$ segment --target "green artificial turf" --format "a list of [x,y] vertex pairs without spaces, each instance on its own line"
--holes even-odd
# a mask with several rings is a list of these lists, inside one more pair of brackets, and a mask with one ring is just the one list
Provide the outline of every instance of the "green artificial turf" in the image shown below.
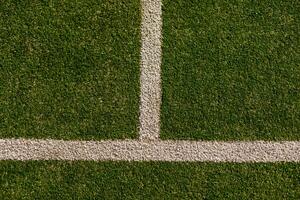
[[300,135],[300,20],[300,1],[290,0],[207,0],[203,1],[191,0],[163,0],[163,45],[162,76],[163,82],[162,117],[162,138],[183,139],[228,140],[300,140]]
[[23,137],[46,138],[75,139],[130,138],[134,138],[137,134],[139,90],[140,21],[140,0],[110,0],[106,1],[96,0],[5,0],[0,2],[0,121],[0,137]]
[[268,199],[272,200],[277,199],[300,199],[300,169],[299,164],[293,163],[261,164],[234,164],[196,163],[132,162],[62,162],[54,161],[48,162],[29,161],[31,162],[8,161],[1,161],[0,166],[0,197],[2,200],[13,199],[128,199],[235,199],[239,200],[244,199]]

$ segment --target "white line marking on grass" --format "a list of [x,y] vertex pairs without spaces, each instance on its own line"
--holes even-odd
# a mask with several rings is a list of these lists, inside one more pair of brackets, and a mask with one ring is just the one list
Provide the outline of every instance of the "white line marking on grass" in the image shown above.
[[162,14],[161,7],[161,0],[142,0],[142,18],[141,33],[142,37],[141,52],[141,72],[140,83],[141,87],[140,108],[140,132],[139,134],[140,140],[155,140],[159,139],[160,125],[160,116],[161,94],[161,80],[160,76],[161,54],[161,31],[162,27],[161,14]]
[[120,141],[116,140],[98,141],[74,141],[52,140],[39,140],[17,139],[0,139],[0,160],[94,160],[103,161],[107,160],[116,161],[192,161],[231,162],[275,162],[279,161],[300,162],[300,141],[293,141],[271,142],[262,141],[244,142],[215,142],[193,141],[150,141],[146,142],[135,140],[124,140]]
[[276,162],[280,161],[293,162],[300,162],[300,141],[283,141],[279,142],[255,141],[244,142],[240,141],[231,142],[201,141],[163,140],[159,140],[160,126],[161,84],[160,70],[161,61],[162,13],[160,0],[142,0],[142,21],[141,32],[142,36],[141,57],[141,72],[140,83],[141,87],[140,108],[140,132],[139,140],[115,140],[93,141],[75,141],[53,140],[29,139],[0,139],[0,160],[87,160],[104,161],[108,160],[113,161],[185,161],[194,162],[198,161],[203,162]]

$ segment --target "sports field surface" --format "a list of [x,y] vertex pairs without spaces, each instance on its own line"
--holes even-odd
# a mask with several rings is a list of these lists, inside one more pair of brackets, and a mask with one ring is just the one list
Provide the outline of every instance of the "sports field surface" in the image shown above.
[[162,122],[162,138],[217,140],[300,140],[300,62],[299,50],[300,42],[300,5],[298,1],[266,0],[256,1],[228,0],[208,1],[185,0],[183,1],[163,0],[163,36],[162,77],[163,81]]
[[259,200],[264,199],[299,199],[300,194],[299,183],[299,179],[300,169],[298,164],[292,163],[262,164],[202,163],[176,163],[154,162],[92,162],[38,161],[21,162],[11,161],[4,161],[1,165],[1,191],[3,199],[237,199],[255,199]]
[[0,199],[300,199],[300,2],[292,0],[209,0],[205,1],[187,0],[74,0],[3,0],[0,6]]
[[51,1],[37,1],[25,0],[19,1],[7,0],[0,4],[1,14],[0,24],[1,28],[1,69],[0,73],[1,115],[0,130],[0,137],[56,138],[61,139],[92,139],[115,138],[133,138],[137,136],[138,126],[139,88],[140,21],[140,4],[139,0],[127,1],[114,0],[109,2],[96,0],[64,1],[57,0]]

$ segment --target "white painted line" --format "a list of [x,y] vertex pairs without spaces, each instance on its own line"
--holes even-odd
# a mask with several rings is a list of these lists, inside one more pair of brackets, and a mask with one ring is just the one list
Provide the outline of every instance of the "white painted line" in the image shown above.
[[141,50],[141,72],[140,83],[141,87],[140,108],[140,119],[139,117],[140,125],[140,130],[139,134],[140,140],[159,140],[160,124],[160,116],[161,94],[161,79],[160,75],[161,55],[161,31],[162,27],[161,14],[162,14],[161,7],[161,0],[142,0],[142,16],[141,35],[142,39]]
[[108,160],[115,161],[175,161],[204,162],[208,161],[213,162],[275,162],[281,161],[292,162],[300,162],[300,141],[289,141],[273,142],[269,141],[233,142],[223,142],[168,140],[159,140],[160,124],[161,86],[160,68],[161,64],[161,47],[162,21],[161,0],[142,0],[142,21],[141,32],[142,36],[141,57],[141,75],[140,82],[141,88],[140,119],[140,132],[139,140],[116,140],[94,141],[74,141],[26,139],[0,139],[0,160],[87,160],[104,161]]
[[262,141],[244,142],[214,142],[192,141],[151,141],[145,142],[134,140],[126,140],[120,141],[116,140],[98,141],[74,141],[52,140],[39,140],[17,139],[0,139],[0,160],[92,160],[103,161],[107,160],[116,161],[197,161],[226,162],[275,162],[279,161],[296,162],[300,162],[300,141],[293,141],[271,142]]

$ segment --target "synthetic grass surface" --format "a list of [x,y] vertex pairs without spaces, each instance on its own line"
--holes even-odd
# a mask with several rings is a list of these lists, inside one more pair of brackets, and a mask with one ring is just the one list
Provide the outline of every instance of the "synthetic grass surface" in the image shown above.
[[75,139],[132,138],[136,136],[137,130],[139,95],[139,65],[140,43],[140,0],[111,0],[107,1],[95,0],[54,0],[50,1],[36,0],[5,0],[0,3],[0,125],[0,137],[23,137],[46,138]]
[[210,0],[203,1],[191,0],[163,0],[163,62],[162,67],[163,89],[162,114],[162,138],[183,139],[228,140],[300,140],[300,62],[300,1],[290,0],[235,0],[231,1],[223,0],[216,1]]
[[0,187],[0,198],[4,200],[7,199],[146,199],[244,199],[300,199],[300,165],[293,163],[261,164],[227,164],[205,163],[180,163],[148,162],[144,163],[140,162],[68,162],[46,161],[42,162],[38,161],[25,162],[7,161],[1,161],[0,166],[1,182]]

